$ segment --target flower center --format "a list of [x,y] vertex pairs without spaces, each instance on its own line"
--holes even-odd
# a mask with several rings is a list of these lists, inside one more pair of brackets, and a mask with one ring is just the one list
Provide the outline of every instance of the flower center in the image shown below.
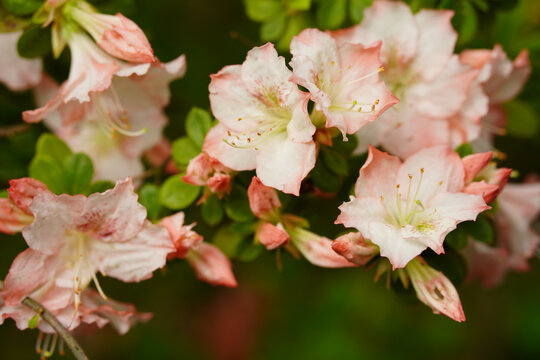
[[130,137],[142,136],[148,130],[144,128],[137,130],[132,130],[127,112],[121,103],[118,95],[113,85],[109,89],[101,93],[96,93],[92,95],[93,101],[94,119],[102,130],[111,137],[114,138],[119,134]]
[[[411,225],[422,231],[428,230],[434,227],[427,221],[436,211],[435,207],[432,211],[428,212],[425,206],[418,197],[423,180],[424,168],[421,168],[418,182],[415,189],[413,189],[414,174],[408,174],[409,179],[406,197],[400,192],[400,185],[396,184],[395,198],[393,203],[391,199],[386,199],[381,194],[380,200],[383,207],[388,216],[388,220],[396,226],[401,227],[407,225]],[[438,185],[437,189],[428,201],[428,204],[438,192],[442,184],[442,180]]]

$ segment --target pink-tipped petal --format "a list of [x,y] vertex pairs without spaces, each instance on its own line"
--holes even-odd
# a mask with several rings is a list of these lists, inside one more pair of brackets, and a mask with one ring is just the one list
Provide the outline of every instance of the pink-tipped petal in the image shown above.
[[213,285],[222,285],[228,287],[236,287],[237,283],[232,270],[232,263],[216,246],[203,242],[189,252],[187,259],[191,266],[194,270],[198,279]]

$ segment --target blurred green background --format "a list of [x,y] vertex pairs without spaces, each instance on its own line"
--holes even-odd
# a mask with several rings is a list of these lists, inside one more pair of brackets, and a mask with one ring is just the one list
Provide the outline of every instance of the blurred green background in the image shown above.
[[[81,343],[91,359],[377,359],[412,358],[419,359],[540,358],[540,262],[533,258],[530,273],[509,275],[503,285],[495,289],[484,289],[475,284],[463,284],[458,287],[467,319],[466,323],[458,324],[440,315],[435,315],[423,304],[408,302],[385,288],[384,281],[373,283],[373,272],[360,269],[331,270],[318,268],[284,254],[282,271],[277,271],[275,253],[264,252],[255,262],[233,262],[239,285],[237,289],[216,288],[196,280],[192,271],[185,262],[175,261],[149,281],[138,284],[126,284],[110,279],[103,279],[102,286],[110,298],[135,304],[139,311],[155,313],[149,324],[138,324],[126,336],[119,336],[110,328],[76,333]],[[157,0],[115,1],[97,0],[96,5],[112,4],[140,25],[148,36],[158,57],[166,62],[183,53],[187,56],[188,70],[185,78],[172,84],[172,99],[167,111],[171,120],[166,133],[171,140],[183,134],[183,119],[192,106],[208,108],[208,77],[226,65],[241,63],[250,48],[261,43],[258,24],[248,19],[241,0]],[[512,59],[524,47],[530,48],[533,71],[531,78],[509,116],[516,131],[497,141],[498,148],[509,155],[504,165],[519,169],[522,178],[527,173],[540,171],[540,139],[538,135],[540,80],[540,1],[495,1],[458,0],[453,3],[460,16],[459,28],[466,41],[461,41],[459,47],[492,48],[496,42],[501,43]],[[26,175],[26,167],[33,155],[33,144],[44,128],[37,124],[18,136],[0,138],[0,182],[4,189],[8,179]],[[37,359],[34,348],[37,331],[18,331],[10,319],[0,329],[0,359]],[[20,112],[32,107],[31,93],[13,94],[2,87],[0,91],[0,124],[4,127],[21,123]],[[320,234],[331,236],[342,230],[331,224],[338,212],[334,206],[324,206],[319,200],[308,198],[305,206],[316,209],[311,219]],[[21,237],[0,236],[0,277],[4,277],[14,257],[27,247]],[[70,58],[64,55],[57,63],[46,59],[46,69],[60,79],[65,78]],[[195,211],[187,217],[199,221],[198,231],[207,236],[213,231],[204,226]],[[474,6],[474,32],[470,36],[471,19],[465,3]],[[412,1],[412,6],[437,5],[438,1]],[[354,19],[352,15],[343,19],[339,26],[351,25]],[[488,9],[481,9],[479,3],[488,3]]]

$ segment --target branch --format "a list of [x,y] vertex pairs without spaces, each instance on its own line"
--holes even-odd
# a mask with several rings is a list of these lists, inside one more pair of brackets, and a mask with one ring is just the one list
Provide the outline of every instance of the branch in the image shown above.
[[[22,302],[22,304],[31,309],[40,315],[43,320],[47,322],[56,332],[60,336],[70,349],[77,360],[88,360],[88,358],[81,347],[61,323],[57,320],[55,316],[47,310],[38,302],[27,296]],[[0,280],[0,291],[3,287],[3,281]]]

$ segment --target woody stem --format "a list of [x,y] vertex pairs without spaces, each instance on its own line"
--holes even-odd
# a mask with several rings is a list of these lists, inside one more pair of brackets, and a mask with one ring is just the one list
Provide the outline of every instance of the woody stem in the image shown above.
[[[49,324],[64,341],[68,346],[77,360],[88,360],[88,358],[81,347],[62,324],[58,321],[54,315],[47,310],[38,302],[27,296],[22,302],[22,304],[39,314],[41,318]],[[0,280],[0,291],[3,287],[3,281]]]

